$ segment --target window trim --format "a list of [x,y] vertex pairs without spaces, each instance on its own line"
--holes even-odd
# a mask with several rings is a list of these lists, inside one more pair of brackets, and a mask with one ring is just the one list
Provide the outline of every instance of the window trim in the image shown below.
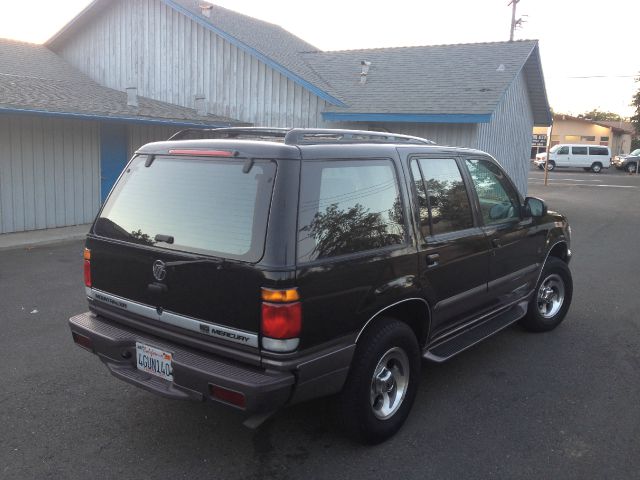
[[425,237],[422,236],[420,228],[420,214],[419,209],[415,209],[413,218],[415,227],[416,237],[424,242],[429,243],[435,240],[439,241],[459,232],[463,232],[478,228],[482,225],[479,215],[479,209],[475,199],[470,190],[470,178],[461,158],[458,153],[453,154],[441,153],[412,153],[407,155],[407,169],[408,171],[407,180],[410,184],[409,189],[411,196],[411,201],[412,205],[418,205],[418,195],[416,190],[411,167],[411,162],[415,160],[422,176],[422,180],[427,196],[427,202],[429,202],[428,197],[428,190],[426,187],[424,175],[418,159],[450,159],[455,161],[462,178],[466,191],[472,215],[472,226],[467,228],[444,233],[434,234],[431,228],[431,217],[430,204],[428,203],[429,212],[429,235]]
[[[412,214],[409,208],[403,183],[404,172],[401,168],[399,171],[397,163],[394,158],[388,157],[366,157],[334,158],[306,158],[301,161],[299,188],[298,189],[298,202],[296,210],[295,257],[296,261],[296,265],[305,267],[320,264],[339,262],[355,258],[379,255],[381,253],[392,252],[396,250],[405,249],[413,243],[411,229],[408,221]],[[403,215],[404,242],[383,247],[366,250],[310,260],[301,260],[299,256],[299,244],[298,237],[300,226],[300,207],[302,200],[302,183],[304,164],[311,163],[348,162],[363,163],[369,161],[386,161],[391,163],[395,178],[399,196],[403,209]]]

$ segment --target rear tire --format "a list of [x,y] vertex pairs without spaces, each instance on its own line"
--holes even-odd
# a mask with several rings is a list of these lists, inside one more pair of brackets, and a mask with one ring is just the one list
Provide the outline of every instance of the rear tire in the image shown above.
[[592,164],[591,169],[594,173],[600,173],[602,170],[602,164],[598,162],[596,162]]
[[408,416],[416,395],[420,372],[420,352],[416,336],[408,325],[390,317],[382,317],[366,331],[359,341],[344,388],[339,399],[340,418],[347,432],[356,439],[366,444],[377,444],[389,438],[399,430]]
[[555,329],[563,320],[571,304],[573,286],[571,273],[566,263],[558,258],[549,256],[541,273],[534,295],[529,303],[527,314],[519,323],[527,330],[534,332],[543,332]]

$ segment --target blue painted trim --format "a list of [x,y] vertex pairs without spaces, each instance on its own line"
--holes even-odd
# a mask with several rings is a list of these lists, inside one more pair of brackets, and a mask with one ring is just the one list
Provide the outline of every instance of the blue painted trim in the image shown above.
[[395,113],[374,113],[322,112],[323,121],[360,121],[383,122],[425,123],[489,123],[491,119],[492,114],[417,114]]
[[231,43],[237,47],[252,55],[270,67],[284,75],[319,97],[334,105],[342,107],[347,107],[344,103],[286,68],[255,49],[247,45],[241,41],[194,14],[194,13],[170,0],[162,0],[168,5],[177,11],[183,14],[195,22],[218,35]]
[[123,123],[153,125],[162,125],[186,127],[200,128],[217,127],[228,127],[233,125],[226,122],[196,123],[187,121],[156,119],[151,119],[136,117],[115,117],[92,114],[87,114],[64,112],[52,112],[44,110],[0,107],[0,114],[21,114],[36,115],[48,117],[59,117],[83,120],[101,121]]

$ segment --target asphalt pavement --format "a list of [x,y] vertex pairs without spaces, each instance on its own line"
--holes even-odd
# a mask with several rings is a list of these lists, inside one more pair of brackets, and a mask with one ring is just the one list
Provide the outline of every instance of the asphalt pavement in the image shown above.
[[508,479],[638,479],[640,466],[640,178],[612,171],[597,175],[581,171],[551,172],[549,186],[544,186],[541,171],[531,171],[529,194],[544,198],[551,209],[566,213],[573,227],[574,302],[564,323],[552,333],[529,334],[515,325],[443,365],[424,364],[418,397],[406,425],[395,437],[378,447],[363,447],[343,437],[331,416],[331,401],[319,400],[286,409],[255,431],[242,427],[242,417],[223,408],[164,399],[114,379],[94,356],[73,345],[66,318],[86,310],[82,282],[82,243],[77,241],[45,247],[0,251],[0,372],[4,372],[0,392],[0,479],[136,479],[147,478],[286,479],[309,478],[346,479],[384,478],[423,479],[503,478]]

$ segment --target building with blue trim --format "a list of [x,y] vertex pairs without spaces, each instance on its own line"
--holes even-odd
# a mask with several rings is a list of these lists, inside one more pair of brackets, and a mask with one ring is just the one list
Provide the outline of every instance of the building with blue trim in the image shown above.
[[166,138],[181,127],[211,127],[242,124],[281,127],[329,127],[369,129],[398,132],[430,138],[440,144],[478,148],[493,154],[511,174],[522,192],[526,191],[532,127],[551,124],[537,41],[524,41],[324,52],[278,26],[198,0],[95,0],[42,46],[0,41],[0,145],[11,145],[0,150],[0,233],[78,224],[90,221],[127,158],[144,142]]

